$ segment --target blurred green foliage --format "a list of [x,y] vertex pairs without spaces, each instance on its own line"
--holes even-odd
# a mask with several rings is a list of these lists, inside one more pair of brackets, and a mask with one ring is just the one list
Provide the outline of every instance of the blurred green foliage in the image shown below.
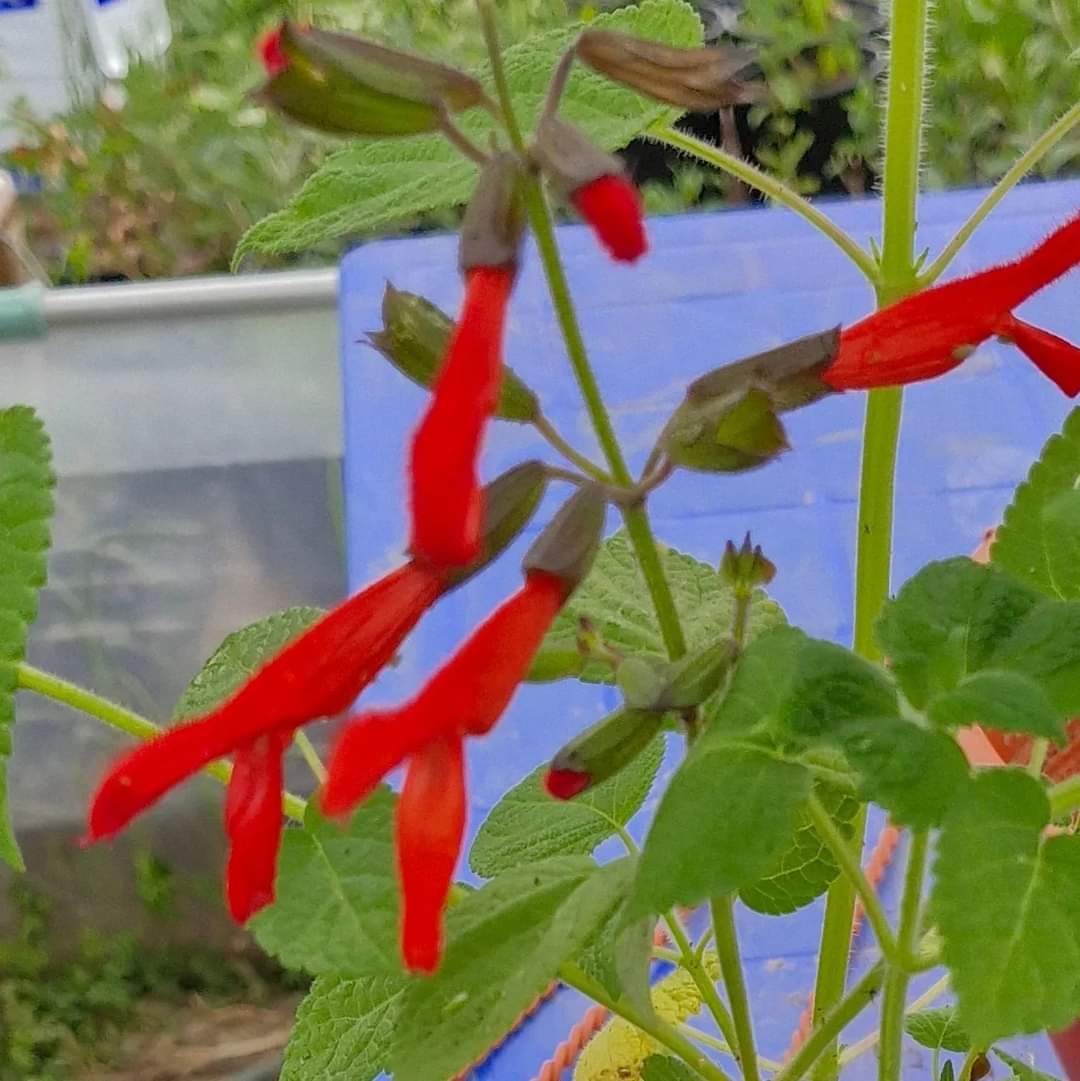
[[[260,31],[283,14],[349,29],[461,64],[475,60],[483,50],[468,0],[238,0],[172,0],[174,42],[164,63],[137,65],[106,102],[42,122],[24,116],[24,145],[10,159],[45,180],[45,193],[27,201],[31,245],[55,281],[83,281],[114,277],[143,278],[225,271],[237,240],[252,223],[280,207],[334,144],[279,120],[251,103],[247,94],[261,79],[251,46]],[[771,93],[770,102],[739,111],[741,151],[804,193],[866,190],[878,181],[879,117],[878,56],[885,54],[875,0],[697,0],[707,27],[718,26],[755,45]],[[925,140],[925,177],[930,187],[990,183],[1080,94],[1080,6],[1070,0],[938,0],[932,26],[934,75]],[[645,188],[649,208],[667,213],[746,198],[738,186],[697,169],[679,167]],[[500,13],[507,42],[575,15],[624,5],[622,0],[500,0]],[[1038,167],[1043,177],[1080,171],[1080,132],[1073,132]],[[289,261],[332,262],[348,239]],[[453,215],[411,222],[416,229],[452,225]]]
[[18,881],[11,888],[11,900],[19,915],[18,929],[0,944],[0,1081],[70,1081],[86,1067],[107,1061],[119,1045],[117,1037],[136,1022],[139,1008],[149,1001],[178,1005],[195,996],[210,1002],[263,1002],[274,994],[302,989],[306,981],[281,969],[260,954],[252,959],[226,956],[216,949],[191,945],[148,948],[129,936],[104,937],[87,932],[74,956],[58,962],[50,956],[47,901]]

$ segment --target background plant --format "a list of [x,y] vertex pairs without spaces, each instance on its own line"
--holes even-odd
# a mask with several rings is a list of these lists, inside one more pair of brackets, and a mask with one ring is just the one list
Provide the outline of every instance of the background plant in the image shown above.
[[[479,61],[484,49],[466,0],[409,0],[400,4],[312,2],[299,7],[263,0],[224,5],[198,0],[171,0],[174,42],[162,65],[137,65],[101,105],[78,109],[47,122],[25,114],[23,145],[7,162],[42,178],[45,190],[26,200],[33,248],[54,281],[157,277],[223,271],[239,238],[252,223],[270,213],[325,156],[327,144],[253,106],[246,96],[256,77],[250,41],[267,20],[287,11],[438,56]],[[877,182],[880,118],[874,85],[882,50],[881,20],[875,5],[805,5],[799,0],[697,0],[708,32],[746,36],[759,48],[770,91],[768,102],[735,109],[738,146],[751,160],[802,193],[863,191]],[[938,77],[929,90],[934,122],[927,127],[924,152],[927,187],[983,183],[994,180],[1080,93],[1080,66],[1068,59],[1080,43],[1080,15],[1066,2],[967,0],[938,6],[930,31]],[[728,181],[710,182],[655,144],[635,142],[627,152],[637,179],[646,183],[650,208],[660,213],[753,199],[754,190]],[[261,265],[331,262],[349,242],[383,232],[454,226],[458,215],[453,207],[436,214],[405,215],[294,250],[263,254]],[[506,0],[499,5],[501,33],[508,43],[574,16],[621,6]],[[1073,134],[1037,163],[1036,176],[1071,176],[1080,164],[1080,140]],[[717,115],[694,117],[688,129],[714,139],[722,133]],[[848,78],[856,85],[836,95],[820,96],[822,85]]]

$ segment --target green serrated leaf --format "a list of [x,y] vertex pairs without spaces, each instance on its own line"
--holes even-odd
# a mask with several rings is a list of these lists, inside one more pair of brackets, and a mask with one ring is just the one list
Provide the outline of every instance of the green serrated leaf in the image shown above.
[[0,410],[0,859],[19,872],[25,868],[8,812],[6,765],[11,746],[10,730],[15,720],[14,693],[17,682],[17,666],[25,657],[28,627],[36,619],[38,592],[46,580],[50,521],[53,510],[52,489],[55,483],[49,440],[41,421],[31,407],[16,406]]
[[1080,599],[1080,491],[1071,489],[1049,500],[1043,508],[1043,533],[1046,543],[1045,558],[1051,582],[1058,595],[1063,599]]
[[404,996],[392,1058],[394,1077],[403,1081],[445,1081],[499,1042],[553,979],[561,962],[574,956],[610,914],[612,907],[627,889],[628,860],[598,868],[589,857],[557,857],[504,873],[449,912],[447,922],[447,944],[441,968],[432,978],[412,981]]
[[[296,251],[335,237],[375,233],[420,214],[459,206],[469,201],[477,170],[440,136],[426,136],[400,142],[358,141],[329,157],[284,209],[257,223],[241,240],[233,261],[250,252],[282,253]],[[620,149],[654,123],[674,121],[681,111],[655,103],[578,66],[569,80],[560,113],[605,150]],[[504,50],[504,62],[518,114],[527,131],[539,116],[551,72],[580,29],[573,25],[544,32]],[[703,27],[692,7],[681,0],[642,0],[641,4],[599,16],[589,24],[681,46],[701,45]],[[461,128],[480,145],[486,145],[491,131],[490,119],[478,111],[461,116]],[[485,64],[475,74],[490,88],[490,68]]]
[[928,704],[927,714],[936,723],[948,728],[958,728],[976,724],[1004,732],[1020,732],[1065,743],[1065,718],[1054,709],[1040,685],[1034,680],[1017,672],[990,669],[975,673],[965,678],[952,690],[934,696]]
[[674,905],[692,905],[716,895],[732,893],[759,880],[777,865],[799,823],[799,813],[811,790],[810,772],[797,764],[780,760],[765,748],[705,745],[703,738],[673,779],[662,800],[643,849],[629,909],[630,916],[664,912]]
[[790,744],[793,736],[803,743],[826,739],[848,719],[880,714],[895,714],[898,707],[895,687],[885,670],[862,659],[842,647],[811,638],[798,629],[784,626],[767,630],[748,646],[737,666],[726,695],[705,705],[705,731],[700,745],[722,744],[733,738],[771,738]]
[[571,802],[555,800],[544,790],[542,782],[547,767],[543,766],[534,771],[507,793],[492,810],[476,835],[469,856],[470,867],[479,876],[492,877],[514,868],[556,855],[587,855],[629,821],[643,804],[651,788],[664,755],[665,743],[663,735],[658,735],[636,758],[617,774]]
[[858,777],[862,795],[886,809],[897,823],[919,829],[926,829],[939,825],[959,792],[966,784],[969,774],[966,758],[954,740],[942,732],[923,728],[895,716],[852,721],[837,734],[837,741]]
[[1004,1051],[994,1048],[993,1052],[1001,1061],[1013,1071],[1013,1078],[1009,1081],[1059,1081],[1056,1077],[1037,1070],[1022,1060]]
[[1080,712],[1080,601],[1055,602],[1046,600],[1029,611],[1006,639],[999,644],[987,661],[988,665],[1003,668],[1029,677],[1041,687],[1052,707],[1059,715],[1069,718]]
[[[774,867],[767,875],[740,890],[739,897],[750,909],[769,915],[781,915],[797,911],[823,894],[840,872],[830,851],[816,830],[807,810],[800,810],[794,835]],[[830,785],[820,783],[815,786],[815,794],[829,812],[843,835],[850,835],[852,822],[861,805],[853,797]]]
[[[585,617],[592,621],[607,646],[629,655],[643,655],[668,660],[655,612],[627,534],[622,531],[605,540],[584,583],[579,588],[557,618],[538,653],[529,678],[547,680],[576,676],[585,682],[613,682],[611,666],[595,661],[585,662],[577,647],[580,618]],[[714,568],[674,549],[665,548],[661,557],[690,651],[702,650],[730,632],[734,615],[734,596],[730,587]],[[763,592],[756,592],[751,605],[748,633],[749,637],[784,622],[783,612]]]
[[296,607],[281,611],[229,634],[196,675],[182,695],[174,711],[174,718],[181,719],[197,716],[213,709],[223,701],[268,660],[324,614],[322,609],[311,607]]
[[956,1053],[965,1053],[971,1048],[971,1041],[957,1019],[954,1005],[939,1008],[919,1010],[906,1015],[904,1025],[906,1032],[919,1044],[932,1050],[943,1050]]
[[1080,835],[1044,836],[1051,812],[1044,788],[1023,771],[1002,768],[982,773],[959,794],[945,821],[939,843],[932,911],[942,934],[944,956],[957,995],[959,1021],[977,1046],[984,1047],[1005,1036],[1063,1028],[1080,1013],[1080,890]]
[[887,604],[875,628],[878,641],[909,701],[922,710],[934,693],[952,690],[964,676],[985,666],[995,647],[1009,636],[1022,617],[1040,600],[1037,593],[997,568],[979,565],[964,557],[929,564],[905,584],[896,597]]
[[804,739],[826,738],[839,722],[852,717],[893,715],[898,709],[895,684],[884,669],[861,658],[849,650],[830,642],[807,638],[803,644],[780,717],[783,724],[790,732]]
[[[1060,599],[1080,599],[1080,563],[1066,559],[1055,549],[1062,541],[1061,531],[1068,528],[1068,522],[1044,514],[1058,498],[1074,491],[1080,478],[1080,409],[1076,409],[1068,417],[1061,433],[1051,437],[1023,483],[1017,489],[990,551],[993,563],[1048,596]],[[1075,546],[1075,538],[1067,543]]]
[[286,1050],[280,1081],[371,1081],[382,1076],[388,1065],[394,1030],[399,1018],[400,1003],[405,987],[405,976],[372,976],[350,977],[330,975],[318,977],[300,1006]]
[[682,1061],[669,1056],[653,1055],[648,1058],[644,1064],[641,1074],[642,1081],[693,1081],[695,1075]]
[[309,805],[304,828],[286,828],[279,857],[275,903],[258,914],[249,925],[261,947],[287,966],[316,975],[328,973],[351,975],[396,977],[401,970],[398,954],[398,888],[393,846],[392,820],[396,797],[382,786],[356,811],[346,830],[325,820]]

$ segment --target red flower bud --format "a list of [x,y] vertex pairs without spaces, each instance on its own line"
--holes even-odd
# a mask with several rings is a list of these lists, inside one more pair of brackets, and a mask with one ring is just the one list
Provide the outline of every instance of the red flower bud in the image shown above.
[[440,567],[453,568],[469,564],[480,554],[483,499],[477,475],[477,462],[487,422],[494,411],[500,387],[502,344],[506,310],[515,277],[513,267],[478,267],[466,273],[466,294],[462,313],[435,385],[432,400],[412,440],[410,471],[412,503],[412,553]]
[[636,188],[624,177],[612,174],[602,176],[582,186],[572,193],[571,200],[578,211],[595,232],[602,245],[615,261],[634,262],[648,251],[640,198]]
[[544,780],[545,789],[553,798],[564,801],[571,799],[588,789],[592,783],[592,779],[589,773],[567,769],[552,769],[547,770]]
[[1066,394],[1075,395],[1080,378],[1075,374],[1080,353],[1067,342],[1014,319],[1010,313],[1018,305],[1080,262],[1080,213],[1031,251],[1013,262],[915,294],[870,315],[842,331],[838,359],[825,371],[824,380],[838,390],[905,384],[938,376],[958,366],[978,344],[1001,332],[1020,347]]
[[289,66],[289,61],[282,44],[283,25],[279,26],[265,33],[259,40],[257,46],[258,54],[267,73],[271,78],[283,73]]
[[431,973],[437,968],[442,949],[442,917],[451,886],[463,838],[467,812],[462,738],[452,736],[431,743],[412,757],[397,809],[396,826],[398,861],[403,903],[401,942],[404,964],[410,970]]
[[225,824],[229,847],[226,875],[226,900],[233,919],[242,925],[259,910],[273,902],[277,857],[282,831],[283,756],[289,741],[287,734],[274,733],[260,738],[237,753],[227,791],[225,807]]
[[443,589],[445,576],[429,567],[414,562],[399,569],[339,605],[284,648],[218,708],[205,716],[176,726],[127,752],[113,764],[93,796],[88,817],[87,841],[96,841],[113,835],[175,785],[213,761],[249,747],[261,737],[276,733],[288,734],[304,723],[343,712],[391,658],[404,638]]

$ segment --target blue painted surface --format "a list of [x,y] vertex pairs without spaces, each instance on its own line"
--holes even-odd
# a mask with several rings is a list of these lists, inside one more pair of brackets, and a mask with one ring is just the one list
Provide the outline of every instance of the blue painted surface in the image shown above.
[[[710,368],[807,333],[854,320],[872,309],[871,292],[845,256],[796,217],[783,211],[749,210],[651,221],[652,254],[636,268],[612,267],[583,228],[564,227],[560,237],[590,351],[631,464],[639,466],[689,379]],[[863,395],[849,393],[785,418],[795,451],[761,471],[728,479],[679,474],[650,505],[659,537],[705,561],[716,561],[724,542],[750,530],[781,569],[772,590],[793,621],[818,637],[850,642],[855,510]],[[907,392],[900,459],[894,583],[900,583],[928,560],[970,552],[999,515],[1048,436],[1059,428],[1071,404],[1015,350],[992,342],[982,347],[959,371]],[[386,279],[455,311],[460,295],[454,238],[441,236],[373,243],[351,253],[341,267],[341,311],[346,414],[346,513],[350,587],[359,587],[398,562],[407,533],[402,472],[406,442],[426,397],[361,343],[365,332],[380,325],[379,306]],[[472,831],[504,791],[582,727],[616,705],[614,691],[570,683],[522,689],[496,733],[469,748]],[[739,912],[763,1054],[781,1056],[811,987],[820,911],[815,905],[788,918],[771,920]],[[548,415],[581,449],[597,450],[569,372],[534,252],[530,251],[514,298],[506,358],[538,392]],[[371,689],[364,704],[398,701],[451,652],[462,636],[520,581],[516,557],[524,540],[500,563],[440,604],[411,637],[400,663]],[[1080,204],[1080,182],[1029,185],[1009,195],[949,270],[950,277],[1017,256]],[[563,990],[475,1074],[479,1081],[526,1081],[585,1010],[579,995]],[[1080,278],[1074,275],[1023,305],[1022,316],[1057,333],[1080,341]],[[964,191],[926,196],[921,202],[919,243],[936,253],[977,204],[982,192]],[[483,461],[487,478],[528,456],[546,456],[546,445],[527,427],[500,423],[493,426]],[[834,219],[863,243],[879,229],[880,204],[871,199],[828,205]],[[904,1078],[928,1077],[926,1057],[914,1055]],[[867,1056],[844,1077],[873,1077],[873,1056]],[[1054,1066],[1044,1041],[1029,1041],[1046,1069]],[[639,837],[656,797],[633,826]]]

